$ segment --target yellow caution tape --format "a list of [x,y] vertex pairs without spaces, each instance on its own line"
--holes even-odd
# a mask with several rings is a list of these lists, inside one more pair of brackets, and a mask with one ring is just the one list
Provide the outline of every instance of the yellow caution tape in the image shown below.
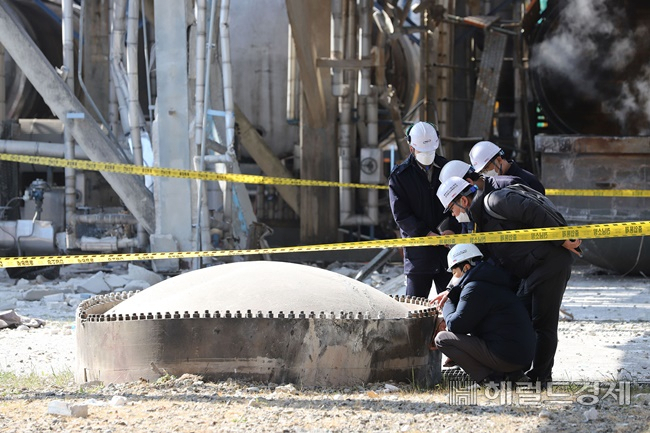
[[169,168],[160,168],[118,163],[96,162],[83,160],[21,155],[5,154],[0,154],[0,160],[58,167],[66,167],[84,170],[110,172],[134,175],[142,175],[211,181],[225,181],[237,183],[303,186],[318,186],[375,189],[388,189],[385,185],[346,183],[327,181],[310,180],[229,173],[220,173]]
[[452,245],[460,243],[472,243],[476,244],[487,243],[542,241],[573,239],[588,239],[622,237],[644,236],[650,233],[650,221],[616,223],[561,227],[514,230],[493,232],[440,236],[364,241],[342,243],[241,250],[223,250],[209,251],[109,254],[65,256],[41,256],[0,258],[0,267],[48,266],[74,264],[168,259],[186,259],[200,257],[213,257],[255,255],[286,253],[385,248],[445,245]]
[[617,190],[593,190],[571,189],[546,189],[546,196],[577,196],[600,197],[650,197],[650,190],[633,190],[629,189]]
[[[58,167],[66,167],[84,170],[110,172],[135,175],[192,179],[211,181],[224,181],[238,183],[277,185],[306,186],[338,187],[368,189],[377,189],[384,190],[389,188],[385,185],[351,183],[262,176],[228,173],[220,173],[169,168],[149,167],[118,163],[96,162],[83,160],[8,154],[0,154],[0,160]],[[650,190],[593,190],[571,189],[546,189],[546,196],[582,196],[605,197],[650,197]]]

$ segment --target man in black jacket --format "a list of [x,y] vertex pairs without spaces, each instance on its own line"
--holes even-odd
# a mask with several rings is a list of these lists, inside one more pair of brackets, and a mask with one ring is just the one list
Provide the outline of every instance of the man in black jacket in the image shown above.
[[[579,240],[520,242],[504,243],[490,243],[485,245],[493,259],[510,273],[522,279],[518,294],[524,303],[530,314],[536,334],[536,349],[532,367],[526,374],[534,381],[540,381],[543,385],[552,380],[551,374],[558,342],[557,331],[561,303],[566,286],[571,273],[572,257],[571,252],[580,255],[577,249],[582,241]],[[451,177],[442,184],[438,191],[438,196],[442,204],[457,218],[468,218],[475,223],[476,232],[482,232],[552,227],[560,225],[537,201],[505,188],[489,192],[481,191],[461,178]],[[493,213],[485,212],[485,200],[489,200],[489,206]],[[494,212],[505,219],[495,218]]]
[[[476,186],[480,190],[484,190],[486,193],[496,189],[500,189],[510,185],[521,184],[527,184],[522,179],[516,176],[505,175],[485,176],[475,171],[473,167],[463,161],[457,160],[447,161],[447,163],[441,170],[439,178],[441,183],[453,176],[457,176]],[[473,223],[469,222],[461,223],[462,229],[462,233],[471,233],[473,230]]]
[[489,141],[480,141],[473,146],[469,153],[470,161],[474,169],[485,176],[493,177],[506,175],[509,176],[515,176],[523,180],[523,183],[538,191],[542,194],[545,194],[545,188],[534,174],[522,168],[513,160],[507,160],[502,149],[495,144]]
[[435,343],[440,351],[455,362],[477,382],[492,380],[499,381],[503,379],[516,380],[523,376],[523,372],[530,364],[533,358],[535,348],[534,331],[526,310],[509,285],[513,282],[506,271],[481,260],[483,256],[479,249],[473,244],[460,244],[453,247],[448,254],[448,269],[459,282],[450,289],[442,309],[447,329],[436,336]]
[[[440,170],[448,160],[436,154],[439,143],[439,137],[433,125],[426,122],[418,122],[409,129],[407,137],[411,153],[407,159],[393,169],[389,177],[389,195],[392,214],[403,238],[439,235],[437,228],[445,218],[444,209],[436,197],[436,192],[440,184],[439,178]],[[451,277],[444,269],[448,249],[443,246],[428,246],[424,247],[404,247],[404,270],[407,280],[406,294],[418,297],[428,297],[433,282],[435,282],[436,292],[440,292],[445,289]],[[460,226],[454,220],[450,230],[455,233],[460,233]]]

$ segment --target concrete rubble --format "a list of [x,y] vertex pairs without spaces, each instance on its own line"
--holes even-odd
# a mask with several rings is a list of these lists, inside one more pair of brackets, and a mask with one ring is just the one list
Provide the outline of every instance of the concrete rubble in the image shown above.
[[56,415],[73,417],[86,418],[88,415],[88,405],[70,404],[59,400],[55,400],[49,403],[47,413],[51,415]]
[[90,277],[82,277],[83,273],[92,268],[73,265],[64,269],[60,279],[56,281],[49,281],[39,276],[33,281],[21,279],[12,284],[7,284],[9,279],[4,270],[0,270],[0,279],[6,283],[0,285],[0,310],[10,310],[33,309],[36,302],[45,311],[74,313],[78,305],[84,300],[96,295],[114,292],[143,290],[152,285],[163,280],[163,277],[140,266],[128,264],[128,271],[125,264],[105,268],[92,273]]

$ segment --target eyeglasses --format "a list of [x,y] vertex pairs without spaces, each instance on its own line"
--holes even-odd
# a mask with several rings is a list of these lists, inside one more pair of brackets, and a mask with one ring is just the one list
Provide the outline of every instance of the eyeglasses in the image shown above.
[[479,172],[479,174],[483,175],[487,172],[490,171],[490,165],[494,165],[496,169],[496,165],[494,162],[496,158],[495,156],[494,158],[490,159],[485,165]]

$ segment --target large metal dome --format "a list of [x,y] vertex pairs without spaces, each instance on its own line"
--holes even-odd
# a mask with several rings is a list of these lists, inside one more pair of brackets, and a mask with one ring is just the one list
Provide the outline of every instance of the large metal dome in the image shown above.
[[236,378],[278,383],[291,382],[307,386],[344,386],[387,380],[416,382],[419,386],[430,386],[440,381],[440,353],[429,349],[435,314],[423,298],[392,298],[367,285],[336,273],[305,265],[276,262],[240,262],[194,271],[161,282],[141,292],[97,296],[81,303],[77,313],[77,382],[94,380],[120,382],[142,379],[154,380],[163,375],[199,374],[209,380]]

